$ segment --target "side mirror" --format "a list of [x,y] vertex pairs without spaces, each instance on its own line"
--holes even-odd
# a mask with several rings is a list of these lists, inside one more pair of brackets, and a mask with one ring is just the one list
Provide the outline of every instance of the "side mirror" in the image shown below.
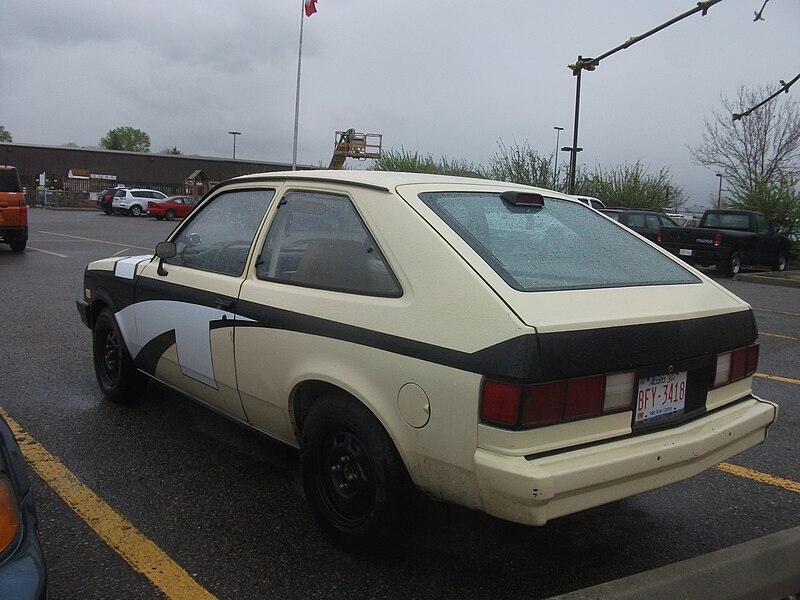
[[175,257],[177,254],[177,249],[175,243],[170,241],[158,242],[155,249],[155,253],[159,260],[157,271],[159,276],[165,276],[169,273],[163,268],[163,260]]
[[161,259],[166,259],[175,257],[177,253],[177,249],[174,242],[166,241],[157,243],[155,250],[155,254]]

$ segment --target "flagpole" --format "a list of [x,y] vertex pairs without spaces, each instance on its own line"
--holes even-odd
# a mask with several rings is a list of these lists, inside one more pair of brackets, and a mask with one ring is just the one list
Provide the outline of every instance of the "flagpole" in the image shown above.
[[301,71],[302,48],[303,34],[303,28],[305,16],[305,0],[300,0],[301,10],[301,16],[298,53],[297,75],[295,109],[294,126],[293,148],[292,159],[292,171],[296,171],[297,167],[297,152],[298,138],[299,116],[300,91]]

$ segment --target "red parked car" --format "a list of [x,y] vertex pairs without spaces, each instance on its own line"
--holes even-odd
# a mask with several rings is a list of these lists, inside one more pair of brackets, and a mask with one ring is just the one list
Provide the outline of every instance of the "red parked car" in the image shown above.
[[147,214],[154,217],[158,220],[173,220],[177,217],[186,217],[195,207],[200,199],[194,196],[173,196],[162,202],[148,202]]

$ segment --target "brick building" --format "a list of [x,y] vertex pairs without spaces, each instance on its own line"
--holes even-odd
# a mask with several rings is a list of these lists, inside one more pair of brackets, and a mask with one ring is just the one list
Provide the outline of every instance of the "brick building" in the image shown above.
[[[130,152],[88,148],[61,147],[0,142],[0,164],[8,164],[17,167],[30,204],[34,204],[43,196],[39,176],[44,173],[47,196],[55,195],[61,204],[71,206],[91,205],[98,191],[117,185],[155,189],[171,195],[187,193],[202,195],[216,183],[244,174],[290,170],[292,164],[196,156]],[[301,166],[305,170],[313,167]]]

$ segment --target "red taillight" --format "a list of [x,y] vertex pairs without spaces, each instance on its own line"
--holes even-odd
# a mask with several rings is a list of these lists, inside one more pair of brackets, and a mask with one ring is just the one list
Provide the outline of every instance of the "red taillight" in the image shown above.
[[660,243],[662,240],[662,232],[660,228],[657,233],[657,241]]
[[519,409],[523,386],[496,381],[486,379],[484,383],[481,410],[481,420],[512,426],[516,425],[519,419]]
[[23,204],[20,207],[20,216],[22,223],[26,222],[27,218],[27,209],[28,209],[27,205]]
[[572,379],[567,381],[567,391],[564,418],[568,419],[596,414],[600,413],[602,409],[604,386],[604,376]]
[[720,233],[716,233],[714,237],[713,244],[716,247],[720,246],[722,241],[722,234]]
[[515,428],[529,428],[631,409],[636,383],[635,371],[630,372],[575,378],[536,384],[513,384],[486,379],[484,383],[481,410],[482,421]]
[[753,344],[753,345],[717,355],[715,362],[714,377],[712,388],[716,388],[745,379],[753,375],[757,369],[759,354],[759,344]]
[[148,209],[150,209],[154,207],[155,205],[155,203],[151,201],[148,201],[147,206]]
[[557,381],[543,384],[524,386],[523,404],[521,418],[521,426],[527,427],[560,421],[563,417],[564,381]]

